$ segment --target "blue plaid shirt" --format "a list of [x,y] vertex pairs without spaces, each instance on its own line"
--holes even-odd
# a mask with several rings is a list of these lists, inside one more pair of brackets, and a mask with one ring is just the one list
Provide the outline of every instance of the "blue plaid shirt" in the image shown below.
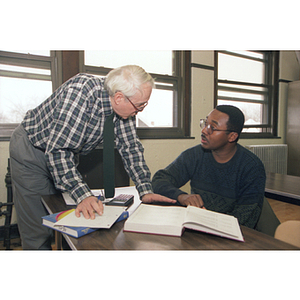
[[[86,74],[78,74],[63,84],[48,98],[35,109],[28,111],[22,123],[27,132],[30,142],[36,147],[44,151],[56,188],[64,192],[68,191],[73,199],[78,203],[87,197],[93,195],[88,186],[83,180],[76,167],[76,155],[88,153],[103,141],[103,130],[105,118],[113,112],[108,93],[104,88],[105,79]],[[114,121],[115,138],[116,146],[123,160],[125,169],[137,187],[140,197],[148,193],[152,193],[152,187],[150,181],[150,172],[145,162],[143,154],[144,150],[137,136],[135,118],[123,119],[115,114]]]

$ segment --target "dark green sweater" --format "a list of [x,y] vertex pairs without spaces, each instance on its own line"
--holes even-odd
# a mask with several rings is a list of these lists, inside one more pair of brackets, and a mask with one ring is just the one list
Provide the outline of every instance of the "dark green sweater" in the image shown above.
[[179,195],[185,193],[179,189],[189,181],[191,186],[191,193],[198,194],[203,198],[205,209],[232,215],[238,218],[240,224],[251,228],[255,227],[261,212],[263,202],[266,176],[264,167],[260,159],[250,151],[237,144],[237,150],[234,156],[229,162],[222,164],[216,162],[212,155],[211,151],[204,149],[199,145],[186,150],[173,162],[163,170],[159,170],[154,176],[152,182],[154,192],[176,200]]

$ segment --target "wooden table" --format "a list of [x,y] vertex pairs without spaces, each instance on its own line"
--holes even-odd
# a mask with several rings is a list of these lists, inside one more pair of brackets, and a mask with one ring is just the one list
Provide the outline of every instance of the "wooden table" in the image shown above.
[[300,205],[300,177],[296,176],[286,175],[275,173],[267,173],[265,190],[265,194],[267,198],[271,198],[277,200],[279,200],[298,205]]
[[[294,246],[278,240],[264,234],[243,226],[241,228],[245,242],[240,242],[212,235],[190,230],[186,230],[181,237],[164,236],[129,232],[123,232],[124,220],[113,225],[109,230],[105,229],[101,229],[77,239],[67,235],[63,234],[71,249],[76,250],[287,250],[300,249]],[[43,196],[42,199],[49,213],[53,213],[72,208],[66,205],[61,194],[53,195]]]

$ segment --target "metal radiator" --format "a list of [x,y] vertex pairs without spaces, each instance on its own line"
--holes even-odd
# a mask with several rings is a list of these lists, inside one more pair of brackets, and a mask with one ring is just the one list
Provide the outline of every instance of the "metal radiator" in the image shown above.
[[245,147],[248,148],[248,149],[259,157],[263,163],[265,167],[266,172],[278,173],[283,174],[287,174],[287,164],[288,148],[286,144],[275,144],[273,145],[249,145]]

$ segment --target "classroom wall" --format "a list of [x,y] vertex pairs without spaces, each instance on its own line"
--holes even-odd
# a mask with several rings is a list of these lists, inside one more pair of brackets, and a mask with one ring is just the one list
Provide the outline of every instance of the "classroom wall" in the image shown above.
[[[193,67],[191,71],[192,77],[192,85],[191,90],[192,94],[191,125],[191,139],[141,140],[145,150],[145,158],[152,174],[153,175],[158,169],[163,168],[170,163],[184,150],[200,143],[200,136],[199,119],[206,117],[209,112],[213,109],[214,103],[213,97],[214,93],[214,75],[212,70],[205,69],[201,69]],[[254,144],[285,144],[286,122],[287,83],[281,82],[279,88],[279,138],[269,139],[240,139],[240,144],[244,146]],[[294,51],[280,51],[280,74],[279,78],[282,80],[290,80],[292,81],[299,80],[299,64]],[[6,202],[5,174],[7,173],[7,165],[9,142],[5,141],[0,142],[0,202]],[[214,65],[214,51],[192,51],[192,63],[210,66]],[[16,217],[14,212],[13,214],[12,223],[16,223]],[[0,220],[0,226],[4,225],[4,216]],[[183,188],[188,191],[188,185]]]

